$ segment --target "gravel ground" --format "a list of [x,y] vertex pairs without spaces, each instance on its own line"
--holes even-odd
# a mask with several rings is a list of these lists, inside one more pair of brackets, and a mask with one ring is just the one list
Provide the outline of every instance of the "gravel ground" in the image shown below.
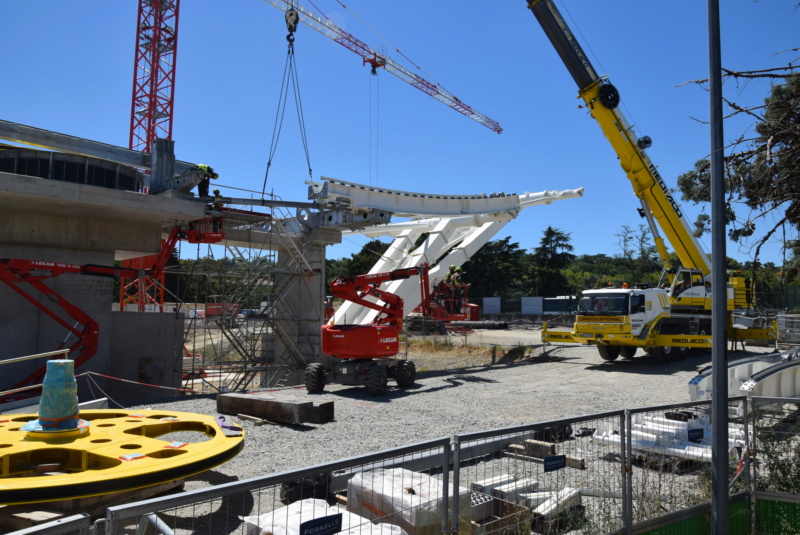
[[[269,391],[276,395],[318,402],[334,401],[335,420],[324,424],[255,426],[247,421],[240,422],[246,431],[245,448],[237,457],[212,471],[186,482],[187,490],[227,481],[241,480],[457,434],[599,413],[611,410],[684,402],[688,401],[687,382],[710,363],[711,353],[702,353],[678,362],[658,363],[645,356],[608,363],[602,361],[594,348],[575,346],[557,346],[543,354],[538,331],[512,329],[507,331],[477,331],[467,336],[466,343],[521,348],[524,359],[509,363],[498,358],[495,364],[455,368],[450,363],[463,362],[453,350],[446,361],[425,355],[411,356],[419,368],[432,370],[418,373],[416,385],[407,389],[396,388],[392,381],[386,397],[372,397],[361,387],[328,385],[322,394],[308,394],[304,387]],[[140,405],[130,408],[170,410],[217,415],[215,397],[175,398],[169,402]],[[773,351],[768,348],[748,347],[746,351],[730,352],[731,359]]]

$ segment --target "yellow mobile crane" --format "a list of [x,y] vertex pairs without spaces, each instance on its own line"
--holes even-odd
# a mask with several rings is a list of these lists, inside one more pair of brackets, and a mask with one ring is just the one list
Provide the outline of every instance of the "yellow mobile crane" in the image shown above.
[[[645,151],[653,143],[648,136],[638,137],[619,108],[620,100],[619,91],[605,78],[598,75],[559,12],[551,0],[526,0],[528,7],[535,16],[578,86],[579,95],[613,147],[641,205],[638,213],[646,218],[664,269],[659,287],[614,288],[582,291],[578,298],[576,322],[571,333],[543,331],[542,340],[597,345],[601,358],[611,361],[620,356],[632,358],[640,346],[664,360],[684,357],[691,347],[709,348],[711,344],[711,262],[694,235],[677,201]],[[723,290],[727,292],[729,317],[734,313],[750,313],[754,307],[753,283],[741,275],[729,273]],[[775,326],[734,329],[729,320],[729,336],[741,339],[775,339]],[[675,250],[682,266],[672,266],[660,229]]]

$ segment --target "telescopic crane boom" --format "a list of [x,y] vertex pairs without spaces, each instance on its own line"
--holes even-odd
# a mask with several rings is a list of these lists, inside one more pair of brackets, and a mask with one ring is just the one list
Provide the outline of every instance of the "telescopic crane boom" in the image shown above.
[[551,0],[526,1],[528,7],[537,19],[579,88],[579,94],[616,152],[620,163],[642,205],[642,211],[648,221],[657,249],[665,268],[671,267],[668,253],[658,228],[662,230],[684,267],[698,270],[705,276],[710,275],[710,260],[694,236],[681,208],[645,151],[653,142],[646,136],[638,137],[619,108],[620,98],[619,93],[606,77],[599,76],[559,12]]
[[[652,144],[649,136],[638,137],[620,110],[619,91],[604,77],[599,76],[551,0],[526,0],[527,6],[535,16],[578,86],[579,95],[611,144],[641,204],[640,214],[647,218],[657,249],[670,282],[670,287],[652,288],[648,285],[586,290],[578,295],[576,319],[571,333],[550,333],[543,327],[542,340],[596,345],[602,360],[612,361],[619,357],[632,358],[639,348],[664,361],[685,357],[691,347],[708,348],[711,343],[711,290],[727,292],[727,311],[750,310],[754,303],[750,279],[728,273],[728,281],[711,281],[711,262],[695,237],[679,205],[645,151]],[[747,329],[735,325],[728,316],[728,335],[732,338],[769,340],[775,338],[775,327],[756,321]],[[682,266],[672,266],[659,227],[675,250]]]

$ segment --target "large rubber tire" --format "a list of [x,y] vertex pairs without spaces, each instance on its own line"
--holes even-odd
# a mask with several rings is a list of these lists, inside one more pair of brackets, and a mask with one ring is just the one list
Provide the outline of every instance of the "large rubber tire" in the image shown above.
[[411,386],[415,383],[416,373],[416,368],[414,362],[406,360],[402,361],[399,361],[396,366],[395,375],[397,385],[402,388],[406,388]]
[[635,355],[637,351],[637,348],[632,346],[622,346],[620,349],[620,356],[624,359],[632,359]]
[[678,353],[678,348],[674,347],[666,346],[654,346],[649,354],[657,360],[665,363],[680,359]]
[[[692,349],[689,353],[689,355],[699,355],[710,351],[710,349],[698,348],[692,348]],[[698,334],[702,336],[703,336],[707,335],[710,330],[711,330],[709,325],[708,331],[703,327],[700,328]]]
[[376,363],[371,365],[367,372],[366,381],[366,388],[369,394],[373,396],[382,396],[386,394],[388,383],[388,375],[386,365]]
[[[685,346],[676,347],[677,353],[677,359],[682,360],[686,358],[690,353],[692,348]],[[689,333],[688,329],[684,327],[682,328],[676,328],[675,330],[677,334],[682,335],[688,335]]]
[[616,346],[604,345],[602,344],[597,346],[597,348],[601,358],[606,361],[612,361],[617,359],[620,353],[620,346]]
[[323,364],[319,363],[310,363],[305,370],[305,380],[306,388],[308,393],[319,393],[323,391],[325,386],[326,373]]

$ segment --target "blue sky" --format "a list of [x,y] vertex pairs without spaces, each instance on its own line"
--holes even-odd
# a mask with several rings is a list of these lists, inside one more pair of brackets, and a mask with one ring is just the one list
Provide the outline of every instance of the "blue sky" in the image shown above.
[[[348,0],[346,10],[335,0],[303,2],[374,48],[386,48],[391,58],[436,83],[503,126],[500,136],[387,73],[372,77],[357,55],[302,24],[296,34],[295,51],[313,178],[326,177],[411,191],[466,194],[586,188],[584,198],[527,209],[495,238],[509,237],[523,248],[536,248],[547,226],[570,233],[576,254],[620,254],[617,235],[625,224],[635,229],[643,222],[636,213],[638,202],[611,149],[593,120],[578,106],[576,86],[524,2],[461,0]],[[260,0],[182,0],[180,19],[173,137],[178,159],[213,165],[221,175],[219,185],[262,191],[287,49],[283,12]],[[137,0],[87,3],[75,0],[3,0],[3,82],[0,86],[2,119],[127,147],[133,69]],[[669,184],[710,151],[708,126],[695,120],[708,118],[708,94],[696,85],[679,85],[708,75],[706,2],[639,2],[574,0],[557,4],[600,74],[607,74],[620,91],[625,112],[638,133],[654,139],[649,155]],[[795,0],[760,1],[721,1],[723,66],[740,71],[781,66],[799,54],[779,52],[798,46],[800,14]],[[307,201],[307,166],[295,112],[290,104],[266,187],[285,200]],[[769,82],[726,83],[725,94],[741,103],[760,103],[769,90]],[[327,252],[331,259],[357,252],[367,239],[350,238]],[[734,121],[725,126],[726,140],[740,136],[750,125]],[[762,251],[762,261],[781,262],[780,244],[772,244]],[[727,256],[747,261],[751,251],[731,243]],[[683,203],[691,221],[699,209]],[[224,193],[245,197],[245,193],[222,188]]]

